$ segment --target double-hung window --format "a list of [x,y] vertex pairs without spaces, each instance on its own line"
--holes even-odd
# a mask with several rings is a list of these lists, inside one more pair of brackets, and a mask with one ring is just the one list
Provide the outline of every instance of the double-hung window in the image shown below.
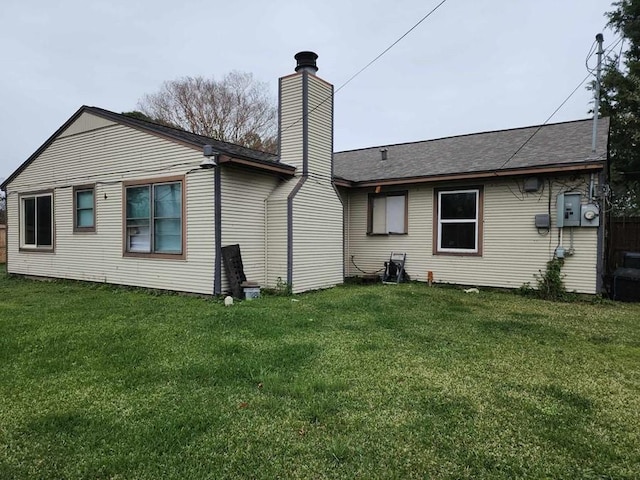
[[74,187],[74,232],[95,232],[95,186],[82,186],[80,187]]
[[400,192],[389,192],[378,194],[370,194],[368,206],[368,226],[367,233],[373,235],[380,234],[384,235],[391,234],[407,234],[407,191]]
[[436,191],[437,215],[437,232],[436,253],[481,254],[481,221],[482,191],[480,188]]
[[143,183],[125,184],[126,217],[125,222],[125,254],[154,254],[183,255],[184,224],[183,217],[183,181],[160,181]]
[[53,250],[54,241],[54,227],[53,192],[44,192],[39,194],[25,195],[20,197],[20,247],[26,249]]

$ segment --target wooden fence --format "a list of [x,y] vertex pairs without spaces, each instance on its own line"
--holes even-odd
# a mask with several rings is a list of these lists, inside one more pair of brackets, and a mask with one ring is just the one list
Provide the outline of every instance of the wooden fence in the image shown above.
[[7,246],[7,234],[6,225],[0,225],[0,264],[6,263],[7,249],[6,244]]
[[607,270],[610,275],[617,267],[622,266],[623,252],[640,252],[640,217],[612,217],[609,223],[607,255]]

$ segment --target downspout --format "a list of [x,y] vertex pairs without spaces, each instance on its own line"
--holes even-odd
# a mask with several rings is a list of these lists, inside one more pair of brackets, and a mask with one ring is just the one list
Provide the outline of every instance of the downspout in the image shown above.
[[214,169],[214,270],[213,295],[221,295],[221,267],[222,263],[221,252],[221,234],[222,230],[221,213],[221,173],[219,163],[220,152],[216,151],[213,146],[208,144],[203,146],[203,156],[205,157],[200,164],[200,168],[209,170]]
[[350,273],[348,269],[347,258],[349,258],[349,223],[350,215],[350,192],[345,189],[345,198],[343,198],[343,261],[342,259],[343,267],[343,277],[346,278]]
[[268,285],[269,271],[269,263],[268,244],[269,234],[268,211],[268,204],[266,198],[263,203],[264,227],[264,274],[262,286],[263,284],[265,287]]
[[214,295],[219,295],[222,293],[221,276],[222,262],[221,247],[222,223],[221,196],[221,174],[220,167],[216,166],[214,173],[214,224],[215,246],[214,277]]

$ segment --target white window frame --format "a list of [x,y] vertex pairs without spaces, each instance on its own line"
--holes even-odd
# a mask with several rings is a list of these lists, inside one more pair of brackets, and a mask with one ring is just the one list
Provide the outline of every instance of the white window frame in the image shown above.
[[[481,193],[480,188],[472,188],[468,189],[448,190],[441,190],[437,192],[437,247],[436,252],[447,253],[477,254],[481,251],[479,247],[480,241],[480,211]],[[455,194],[461,194],[475,193],[475,219],[441,219],[442,202],[443,196]],[[463,223],[471,223],[475,225],[474,232],[474,249],[460,248],[444,248],[441,246],[442,236],[442,224],[460,224]]]
[[[54,195],[52,191],[21,195],[19,198],[20,224],[20,249],[31,250],[53,251],[55,243],[54,199]],[[38,245],[38,215],[37,198],[50,197],[51,200],[50,205],[51,245]],[[35,202],[34,220],[34,224],[35,234],[34,232],[35,243],[26,243],[26,220],[25,201],[33,198]]]
[[[403,235],[408,233],[408,191],[392,191],[382,193],[369,195],[368,204],[368,214],[367,235]],[[401,217],[399,219],[392,215],[396,214],[391,206],[393,203],[388,200],[397,198],[402,198],[403,200]],[[397,228],[397,225],[401,222],[401,228]],[[379,209],[384,209],[383,213]],[[396,228],[392,228],[394,224]]]

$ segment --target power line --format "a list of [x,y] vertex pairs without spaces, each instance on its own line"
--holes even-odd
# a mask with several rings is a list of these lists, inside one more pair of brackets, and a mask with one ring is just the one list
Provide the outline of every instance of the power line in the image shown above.
[[414,25],[395,41],[377,56],[366,65],[353,75],[339,87],[335,91],[336,94],[339,91],[352,81],[358,76],[372,65],[402,40],[421,24],[445,3],[448,0],[443,0],[425,15]]
[[[408,35],[428,18],[448,0],[443,0],[424,16],[408,30],[372,60],[349,78],[349,79],[342,84],[331,94],[326,97],[317,105],[308,112],[307,116],[312,113],[323,105],[347,85],[367,69],[377,61],[401,41]],[[305,118],[304,115],[281,131],[283,133],[299,123],[299,122]]]
[[503,168],[531,141],[534,137],[568,101],[585,82],[590,78],[592,74],[590,72],[575,88],[563,101],[543,123],[536,128],[536,129],[527,139],[500,167],[495,170],[495,173]]
[[[555,115],[584,84],[593,74],[593,71],[589,68],[587,63],[587,69],[589,72],[587,75],[573,90],[543,123],[536,128],[536,129],[518,148],[499,168],[495,169],[496,173],[507,165],[538,133]],[[625,39],[622,37],[612,45],[606,49],[604,53],[609,53],[614,49]],[[593,44],[587,57],[587,62],[594,51]]]

